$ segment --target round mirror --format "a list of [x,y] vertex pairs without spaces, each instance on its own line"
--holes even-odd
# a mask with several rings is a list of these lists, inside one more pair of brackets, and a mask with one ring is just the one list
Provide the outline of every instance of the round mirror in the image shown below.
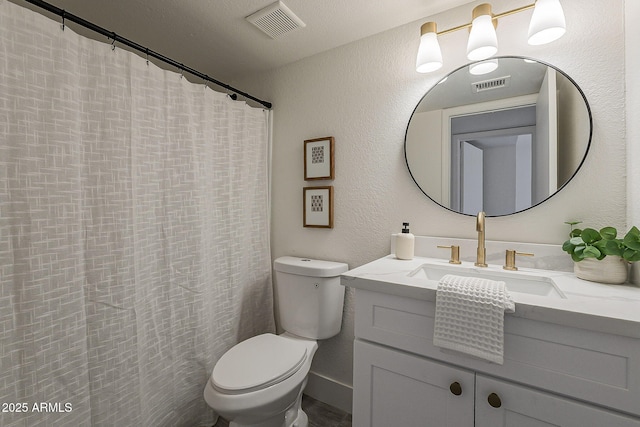
[[452,72],[427,92],[415,109],[409,122],[405,138],[405,158],[411,175],[418,186],[428,197],[445,208],[463,214],[474,215],[483,210],[487,216],[502,216],[522,211],[539,204],[555,194],[573,177],[584,161],[591,141],[592,129],[591,112],[583,92],[567,74],[548,64],[522,57],[499,57],[491,60],[467,65]]

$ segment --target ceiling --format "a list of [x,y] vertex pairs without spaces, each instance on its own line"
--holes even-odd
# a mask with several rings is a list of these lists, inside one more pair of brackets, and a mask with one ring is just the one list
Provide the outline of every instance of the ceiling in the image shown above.
[[[271,4],[273,0],[46,0],[51,4],[185,65],[219,80],[232,83],[234,76],[274,69],[316,54],[423,18],[466,3],[471,0],[283,0],[286,6],[307,25],[273,40],[244,19],[245,17]],[[103,39],[103,36],[93,34],[69,24],[75,31],[94,38]],[[21,0],[11,1],[36,10],[41,10]]]

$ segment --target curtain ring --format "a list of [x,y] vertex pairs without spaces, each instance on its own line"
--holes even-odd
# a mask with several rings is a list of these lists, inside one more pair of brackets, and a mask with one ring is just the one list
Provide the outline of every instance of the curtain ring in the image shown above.
[[148,67],[149,64],[149,48],[146,48],[146,63]]
[[61,15],[62,19],[62,21],[61,28],[63,32],[65,29],[65,22],[66,12],[67,11],[63,10]]

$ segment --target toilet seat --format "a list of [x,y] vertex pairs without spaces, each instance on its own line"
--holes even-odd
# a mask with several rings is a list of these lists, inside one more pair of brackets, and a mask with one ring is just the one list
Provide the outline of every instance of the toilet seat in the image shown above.
[[263,389],[278,383],[288,378],[298,371],[303,364],[307,356],[307,347],[303,342],[267,333],[246,340],[234,346],[222,356],[215,366],[210,380],[214,388],[224,393],[235,394],[246,393]]

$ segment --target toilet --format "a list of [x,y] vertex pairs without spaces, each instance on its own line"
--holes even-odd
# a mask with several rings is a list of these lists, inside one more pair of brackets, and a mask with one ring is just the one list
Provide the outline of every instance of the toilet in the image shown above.
[[239,343],[226,352],[216,364],[204,390],[204,398],[208,405],[229,422],[231,427],[308,427],[308,417],[301,408],[301,399],[313,357],[318,347],[316,340],[325,339],[340,333],[344,298],[344,288],[340,283],[340,275],[348,270],[347,264],[335,262],[285,256],[274,260],[276,298],[281,327],[285,332],[280,335],[265,333]]

